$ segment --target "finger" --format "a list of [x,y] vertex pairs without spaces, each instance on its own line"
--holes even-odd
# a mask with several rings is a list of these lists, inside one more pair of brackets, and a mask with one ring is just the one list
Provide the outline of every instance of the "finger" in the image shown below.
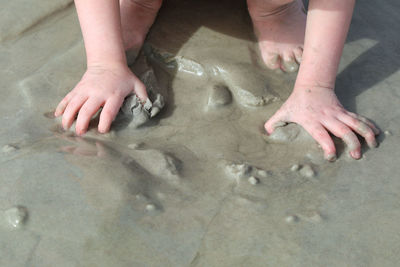
[[147,94],[145,85],[138,79],[135,83],[134,88],[135,93],[143,103],[147,101],[148,96]]
[[63,114],[63,113],[69,102],[72,98],[73,96],[72,92],[71,92],[67,94],[58,105],[55,111],[54,115],[57,117]]
[[268,134],[272,134],[276,128],[286,123],[286,119],[282,112],[278,110],[264,125],[264,127],[266,130]]
[[69,129],[75,119],[77,111],[80,109],[87,99],[87,96],[80,95],[76,95],[68,104],[64,112],[62,120],[62,124],[65,130]]
[[300,64],[302,59],[303,52],[303,48],[301,47],[297,47],[293,52],[296,60],[298,64]]
[[286,72],[295,72],[297,71],[299,67],[295,59],[293,52],[289,51],[291,52],[283,54],[282,61],[281,69]]
[[105,133],[109,131],[111,124],[118,112],[123,102],[124,98],[116,97],[115,97],[108,99],[104,106],[100,115],[99,126],[98,124],[98,129],[100,133]]
[[336,159],[336,149],[333,141],[331,137],[327,131],[322,125],[318,123],[314,124],[305,123],[301,125],[303,126],[303,128],[317,141],[322,148],[324,152],[324,157],[329,161],[335,161]]
[[361,145],[357,137],[353,131],[341,121],[335,119],[331,119],[323,122],[324,127],[337,137],[342,139],[346,144],[349,150],[350,155],[355,159],[359,159],[361,156]]
[[374,123],[373,123],[369,120],[366,118],[362,116],[351,112],[347,112],[347,114],[356,119],[360,119],[359,120],[365,123],[374,131],[375,135],[378,135],[380,132],[380,130],[376,127]]
[[338,119],[347,125],[365,139],[367,143],[370,148],[373,148],[377,146],[377,143],[375,138],[375,134],[373,130],[367,124],[360,120],[350,116],[346,114],[342,114],[338,116]]
[[80,108],[76,124],[76,132],[79,136],[80,135],[84,134],[87,130],[89,123],[92,118],[104,103],[104,101],[100,99],[94,98],[89,98],[81,108]]

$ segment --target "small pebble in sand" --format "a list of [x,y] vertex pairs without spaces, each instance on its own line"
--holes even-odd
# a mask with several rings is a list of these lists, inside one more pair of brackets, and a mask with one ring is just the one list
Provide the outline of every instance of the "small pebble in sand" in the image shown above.
[[298,216],[294,215],[288,215],[285,219],[286,223],[295,223],[299,221],[300,220]]
[[392,135],[391,131],[387,130],[383,132],[385,133],[384,134],[387,136],[391,136]]
[[292,172],[298,171],[300,168],[301,167],[297,164],[293,164],[295,165],[292,165],[290,169],[291,169]]
[[5,145],[2,148],[2,152],[7,153],[8,153],[18,150],[16,149],[20,149],[15,145],[9,144]]
[[258,176],[263,178],[267,178],[268,176],[268,172],[264,170],[258,170],[257,173]]
[[248,178],[249,183],[253,185],[256,185],[260,182],[259,179],[253,176],[252,176]]
[[300,174],[305,177],[310,178],[311,178],[315,176],[315,172],[314,171],[310,165],[304,165],[300,170]]
[[244,175],[249,174],[252,172],[252,167],[246,164],[240,164],[236,166],[238,167],[237,168],[240,173]]
[[5,211],[5,216],[8,223],[15,228],[19,228],[25,223],[28,216],[28,212],[26,208],[21,206],[16,206]]
[[252,166],[250,166],[246,164],[228,164],[226,167],[227,171],[238,178],[245,178],[250,176],[253,170]]
[[156,208],[154,204],[147,204],[146,207],[146,211],[150,211],[149,212],[156,210]]
[[311,211],[309,215],[308,213],[308,217],[309,221],[316,223],[320,223],[323,219],[321,215],[318,211],[312,211],[312,213]]
[[132,143],[128,145],[128,149],[129,148],[134,150],[139,148],[140,146],[140,145],[136,143]]

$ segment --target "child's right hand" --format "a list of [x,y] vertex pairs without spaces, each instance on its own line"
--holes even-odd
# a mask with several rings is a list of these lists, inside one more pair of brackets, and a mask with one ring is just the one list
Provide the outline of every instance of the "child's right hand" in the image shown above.
[[126,96],[134,92],[144,102],[147,98],[147,93],[144,85],[131,71],[127,66],[121,65],[115,66],[89,66],[81,80],[71,92],[67,94],[64,98],[58,105],[55,112],[55,116],[63,115],[62,120],[63,129],[69,129],[75,119],[77,114],[76,131],[77,135],[82,135],[86,132],[91,119],[101,107],[103,107],[100,116],[98,131],[102,133],[108,132],[112,122],[116,116]]

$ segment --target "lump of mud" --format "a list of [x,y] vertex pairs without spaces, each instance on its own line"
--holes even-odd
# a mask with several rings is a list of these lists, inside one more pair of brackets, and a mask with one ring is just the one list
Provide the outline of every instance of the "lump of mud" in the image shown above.
[[267,178],[269,175],[268,171],[261,169],[246,163],[227,163],[225,167],[226,172],[229,176],[238,180],[238,179],[242,179],[247,178],[249,182],[250,183],[254,185],[259,183],[261,178]]
[[21,206],[15,206],[17,207],[13,207],[5,211],[4,213],[6,220],[11,226],[15,228],[19,228],[23,226],[26,221],[28,216],[28,212],[26,208]]
[[209,93],[208,102],[208,106],[214,108],[220,107],[223,106],[230,104],[232,100],[232,96],[230,90],[226,86],[219,84],[217,84],[212,87]]
[[[143,74],[140,78],[146,87],[146,90],[148,94],[148,98],[146,102],[142,103],[138,97],[134,94],[127,97],[124,102],[120,110],[120,118],[121,115],[130,119],[129,127],[136,128],[144,124],[157,115],[165,105],[165,90],[161,90],[160,86],[156,77],[153,70],[151,69]],[[162,94],[164,91],[164,95]]]

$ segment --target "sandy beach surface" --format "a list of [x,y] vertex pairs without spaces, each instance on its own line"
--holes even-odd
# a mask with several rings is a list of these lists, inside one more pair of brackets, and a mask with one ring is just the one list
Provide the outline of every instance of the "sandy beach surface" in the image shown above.
[[0,266],[364,266],[398,266],[400,259],[400,44],[400,3],[396,0],[358,1],[337,78],[336,91],[345,108],[371,118],[383,132],[378,136],[379,148],[369,149],[363,142],[363,158],[357,161],[350,158],[344,144],[337,138],[338,160],[332,163],[324,161],[321,148],[299,127],[292,124],[280,128],[271,136],[266,135],[262,125],[280,106],[290,94],[296,75],[268,71],[261,61],[244,1],[191,1],[166,0],[137,60],[129,63],[132,69],[165,98],[165,107],[147,123],[138,127],[126,116],[118,116],[109,134],[97,134],[95,118],[89,132],[83,137],[61,130],[60,121],[52,115],[57,104],[78,82],[85,69],[85,53],[77,16],[72,0],[0,1],[0,82],[1,86],[0,125]]

